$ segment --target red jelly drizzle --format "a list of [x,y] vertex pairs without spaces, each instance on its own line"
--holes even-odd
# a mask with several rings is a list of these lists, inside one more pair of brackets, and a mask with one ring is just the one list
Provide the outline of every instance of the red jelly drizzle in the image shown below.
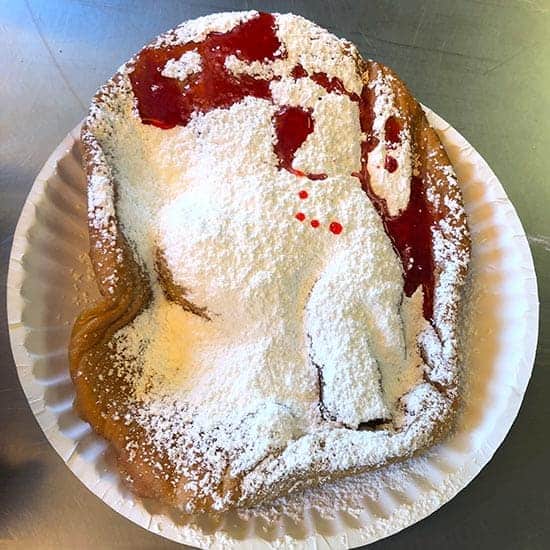
[[279,168],[283,168],[297,176],[301,176],[306,177],[312,180],[322,180],[327,178],[327,174],[307,174],[292,167],[292,163],[296,152],[304,142],[309,134],[314,130],[314,122],[312,116],[312,110],[294,106],[283,106],[274,114],[274,126],[277,139],[274,148],[275,153],[278,159]]
[[[272,60],[276,58],[280,43],[276,35],[274,15],[261,12],[257,17],[242,23],[227,33],[210,33],[202,42],[166,47],[161,49],[149,48],[142,51],[137,58],[133,71],[129,75],[137,102],[139,113],[143,123],[157,126],[164,129],[172,128],[177,125],[186,125],[194,112],[207,112],[217,108],[227,108],[248,96],[270,99],[269,81],[246,75],[234,75],[225,68],[224,64],[227,56],[234,55],[246,62]],[[197,49],[202,58],[202,71],[182,81],[162,76],[161,72],[168,59],[179,59],[184,52]]]
[[386,121],[385,126],[385,138],[387,143],[390,148],[395,146],[401,142],[400,134],[401,126],[398,120],[394,116],[390,116]]
[[379,139],[373,136],[368,136],[366,141],[365,144],[365,148],[364,148],[367,153],[369,153],[374,150],[379,143]]
[[337,235],[341,233],[343,229],[342,225],[338,222],[331,222],[329,226],[329,230],[333,233]]
[[296,219],[300,221],[304,221],[306,217],[304,213],[300,212],[298,212],[295,216]]
[[318,228],[320,226],[320,222],[316,219],[312,219],[310,223],[313,228]]
[[396,171],[398,167],[398,163],[396,159],[390,155],[387,155],[385,159],[385,164],[384,166],[386,170],[390,173],[392,173]]
[[301,190],[298,194],[299,198],[303,199],[307,199],[308,197],[308,192],[305,190]]
[[324,180],[328,177],[327,174],[321,173],[317,173],[319,174],[307,174],[307,177],[311,180]]
[[405,274],[405,280],[404,291],[407,296],[411,296],[421,284],[424,294],[423,312],[426,319],[431,320],[433,316],[433,298],[435,281],[433,256],[431,244],[431,227],[434,222],[434,218],[426,199],[424,182],[420,177],[412,176],[411,181],[410,198],[407,207],[398,215],[393,217],[385,216],[384,221],[386,229],[400,256]]
[[318,72],[311,75],[311,80],[312,80],[325,89],[328,93],[334,92],[342,95],[346,95],[353,101],[359,101],[359,96],[352,92],[348,92],[345,87],[342,81],[337,77],[331,77],[329,78],[327,74],[322,72]]
[[[202,42],[166,47],[160,49],[150,48],[144,50],[139,54],[130,77],[142,122],[166,129],[179,125],[186,125],[194,112],[206,112],[219,108],[227,108],[248,96],[271,100],[270,81],[247,75],[235,75],[225,68],[225,60],[231,54],[246,62],[274,60],[279,54],[281,44],[276,35],[274,15],[261,12],[257,17],[240,24],[227,33],[210,33]],[[295,152],[313,130],[313,120],[309,111],[293,107],[283,107],[274,117],[278,142],[275,147],[280,166],[299,176],[305,176],[314,180],[327,178],[326,174],[306,174],[291,167]],[[195,49],[201,54],[202,70],[182,81],[162,76],[161,71],[169,59],[178,59],[186,52]],[[295,79],[308,74],[299,63],[291,72]]]
[[311,109],[304,109],[300,107],[288,106],[284,106],[277,111],[274,116],[274,124],[277,140],[274,146],[275,152],[278,159],[280,168],[284,168],[290,172],[300,176],[303,172],[293,169],[292,164],[293,159],[296,152],[303,143],[309,134],[313,131],[314,125],[311,113]]
[[290,75],[295,79],[306,77],[308,76],[308,74],[301,64],[300,65],[299,63],[295,65],[291,71]]
[[[365,86],[362,91],[360,105],[360,119],[361,129],[368,137],[362,144],[362,159],[361,172],[352,174],[359,178],[363,189],[367,194],[383,220],[384,227],[403,265],[405,294],[410,297],[422,285],[424,295],[423,310],[424,317],[431,322],[433,315],[433,298],[435,281],[433,254],[431,244],[431,228],[435,220],[435,214],[431,209],[425,195],[425,186],[422,178],[414,176],[411,179],[410,198],[407,207],[396,216],[390,216],[385,201],[374,193],[370,184],[370,176],[367,169],[368,154],[370,150],[369,139],[372,135],[374,116],[373,106],[375,98],[374,91]],[[386,139],[392,143],[398,143],[401,125],[394,117],[390,117],[386,123]]]
[[366,86],[363,86],[360,99],[359,110],[359,118],[361,130],[366,133],[366,140],[361,142],[361,147],[362,173],[364,168],[365,175],[368,179],[368,173],[366,170],[366,164],[369,151],[370,152],[379,144],[379,139],[372,135],[372,130],[375,116],[373,107],[375,99],[374,90]]

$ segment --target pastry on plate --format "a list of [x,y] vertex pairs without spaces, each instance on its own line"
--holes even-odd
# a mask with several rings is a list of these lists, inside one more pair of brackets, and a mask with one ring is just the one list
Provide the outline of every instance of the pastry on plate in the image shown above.
[[215,14],[187,22],[158,37],[118,70],[95,96],[81,134],[88,184],[90,255],[102,299],[77,318],[70,343],[70,362],[78,413],[114,446],[122,475],[136,494],[154,498],[190,513],[250,505],[314,484],[380,467],[405,458],[433,444],[450,429],[458,398],[457,323],[471,245],[460,190],[447,154],[422,109],[401,80],[386,66],[362,58],[355,47],[299,16],[249,12]]

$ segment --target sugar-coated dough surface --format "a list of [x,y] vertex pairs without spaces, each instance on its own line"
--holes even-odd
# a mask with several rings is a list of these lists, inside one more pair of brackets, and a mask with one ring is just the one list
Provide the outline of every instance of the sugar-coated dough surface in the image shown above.
[[[360,94],[365,83],[355,48],[302,18],[288,14],[276,16],[276,31],[286,56],[270,61],[245,63],[236,57],[227,57],[226,68],[235,74],[262,75],[270,79],[271,100],[247,96],[230,107],[194,114],[186,125],[166,130],[141,123],[128,79],[131,64],[122,69],[113,97],[93,107],[89,123],[101,151],[94,174],[89,179],[90,224],[108,241],[121,230],[150,279],[152,302],[111,338],[113,368],[128,387],[136,419],[159,452],[166,453],[178,473],[188,479],[185,491],[211,495],[213,509],[228,506],[230,497],[218,489],[226,473],[242,477],[241,501],[284,484],[296,474],[305,478],[322,463],[326,471],[343,472],[382,464],[390,457],[403,455],[428,441],[427,426],[444,416],[449,399],[423,380],[425,366],[417,343],[419,335],[433,357],[446,355],[435,332],[422,316],[422,289],[409,298],[403,295],[403,269],[380,217],[355,175],[361,170],[362,140],[358,103],[351,94]],[[392,216],[408,206],[412,165],[410,136],[404,129],[399,145],[390,150],[399,167],[394,171],[385,170],[384,121],[397,114],[391,87],[381,80],[372,84],[378,93],[373,130],[380,141],[368,157],[373,192],[384,198]],[[292,168],[305,174],[324,174],[325,179],[310,179],[281,168],[273,146],[277,141],[273,120],[280,107],[295,106],[310,110],[315,127],[294,155]],[[256,16],[256,12],[211,15],[185,24],[157,40],[156,46],[204,39],[211,32],[225,32]],[[183,81],[202,70],[201,56],[194,50],[166,62],[162,76]],[[159,252],[176,286],[185,290],[185,299],[206,313],[200,316],[167,299],[157,278]],[[319,72],[341,80],[347,93],[329,90],[308,77],[290,75],[298,62],[309,75]],[[384,421],[388,426],[381,430],[356,430],[360,424]],[[194,452],[209,475],[197,474],[191,458]],[[437,378],[450,384],[455,376],[442,366]],[[425,424],[409,422],[428,411]],[[439,235],[441,255],[449,253]],[[192,498],[182,504],[193,510]],[[336,221],[341,231],[328,230]]]
[[[378,418],[390,418],[393,403],[387,403],[382,389],[380,368],[397,368],[405,359],[403,327],[400,316],[403,283],[400,264],[375,210],[352,173],[360,170],[361,136],[357,103],[343,94],[329,93],[309,78],[294,79],[289,75],[297,60],[313,70],[345,78],[350,89],[360,90],[362,84],[353,58],[341,51],[340,41],[293,17],[281,16],[278,30],[288,56],[274,63],[281,80],[272,81],[273,101],[248,97],[231,107],[194,116],[186,126],[166,131],[143,124],[129,113],[122,120],[112,154],[119,185],[118,215],[122,226],[150,270],[154,272],[153,251],[162,248],[175,282],[189,290],[188,299],[211,312],[210,321],[180,310],[158,295],[152,308],[117,335],[126,353],[134,355],[145,337],[150,341],[136,398],[149,401],[174,395],[193,406],[213,425],[234,414],[240,417],[274,403],[283,403],[300,424],[317,424],[317,414],[311,417],[319,398],[317,363],[323,371],[326,407],[350,427]],[[296,153],[293,166],[307,173],[326,173],[329,178],[313,182],[280,169],[273,148],[275,137],[272,119],[280,104],[312,108],[315,128]],[[294,218],[299,209],[323,224],[318,231]],[[331,220],[339,220],[345,229],[339,236],[326,231]],[[297,192],[307,188],[308,199],[301,202]],[[322,38],[312,45],[307,30]],[[377,347],[386,351],[383,359],[374,354]],[[169,74],[178,79],[181,74],[174,69]],[[131,153],[141,147],[140,159]],[[168,341],[158,333],[172,335]]]

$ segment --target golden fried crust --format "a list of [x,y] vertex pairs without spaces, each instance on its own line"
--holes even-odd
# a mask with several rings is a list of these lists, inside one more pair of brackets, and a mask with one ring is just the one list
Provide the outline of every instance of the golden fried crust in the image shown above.
[[[115,332],[129,323],[150,303],[151,293],[147,279],[135,261],[133,254],[121,232],[116,229],[116,239],[114,243],[89,223],[90,249],[89,254],[102,297],[100,301],[77,318],[71,336],[69,348],[70,371],[76,390],[75,406],[80,416],[92,426],[97,433],[110,441],[118,457],[121,468],[133,479],[136,492],[161,497],[169,492],[169,484],[161,481],[153,474],[151,461],[144,458],[154,456],[154,450],[145,444],[143,430],[134,423],[128,423],[125,419],[129,396],[113,372],[110,343]],[[94,144],[85,126],[82,131],[84,147],[84,162],[87,176],[91,177],[93,169],[92,152]],[[132,439],[143,442],[137,449],[142,456],[139,466],[128,462],[127,442]],[[117,272],[116,284],[108,284],[108,275]]]
[[[75,322],[69,346],[70,369],[77,395],[75,406],[79,414],[100,435],[109,441],[117,455],[119,467],[123,477],[137,495],[154,498],[164,503],[198,511],[207,511],[213,508],[213,496],[196,494],[187,489],[185,477],[176,472],[168,457],[159,452],[149,441],[143,429],[130,416],[126,417],[129,405],[129,389],[117,374],[112,359],[113,334],[133,321],[139,313],[149,306],[152,294],[148,276],[136,261],[133,252],[114,218],[116,242],[111,242],[90,223],[90,257],[102,297],[99,303],[84,311]],[[442,197],[449,197],[463,204],[459,186],[441,183],[449,181],[444,171],[452,165],[435,131],[431,128],[421,107],[402,82],[390,69],[376,62],[361,62],[369,82],[382,78],[391,86],[404,126],[410,130],[412,151],[428,185],[433,181],[432,191]],[[225,496],[227,507],[237,504],[249,504],[282,494],[301,484],[315,484],[328,477],[333,478],[364,471],[367,467],[345,472],[333,472],[321,469],[289,476],[268,495],[259,492],[255,497],[240,502],[242,478],[233,478],[227,473],[217,490],[217,494]],[[208,318],[207,311],[189,302],[185,299],[186,290],[174,284],[161,251],[157,251],[157,276],[167,298],[180,304],[194,313]],[[85,169],[89,180],[94,170],[94,152],[99,146],[89,128],[85,125],[82,131]],[[450,217],[450,212],[443,199],[438,204],[437,219],[445,219],[453,226],[466,226],[465,213],[461,213],[459,217]],[[448,431],[451,415],[439,418],[432,435],[435,440]],[[446,307],[445,316],[455,323],[458,313],[458,303],[454,302]],[[470,245],[467,231],[461,231],[461,241],[455,244],[463,251],[469,251]],[[115,282],[106,283],[108,276],[116,271],[117,277]],[[439,264],[436,268],[436,287],[442,270]],[[438,391],[447,394],[452,387],[437,387]],[[93,100],[101,104],[101,93]],[[451,398],[456,409],[456,393]],[[456,236],[448,234],[447,238],[456,240]],[[463,276],[467,266],[461,266]],[[112,183],[116,193],[116,181]],[[195,467],[200,471],[201,465]]]

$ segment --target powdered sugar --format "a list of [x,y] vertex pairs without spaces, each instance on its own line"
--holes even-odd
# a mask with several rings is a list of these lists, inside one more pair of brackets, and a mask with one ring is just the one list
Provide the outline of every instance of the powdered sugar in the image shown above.
[[289,61],[293,63],[299,62],[308,73],[324,72],[330,77],[336,77],[340,79],[348,91],[359,94],[362,87],[362,81],[358,74],[357,67],[358,52],[354,46],[345,40],[339,39],[327,31],[302,17],[291,14],[277,15],[277,34],[285,46]]
[[326,90],[309,78],[294,78],[286,76],[271,82],[270,87],[273,99],[277,104],[282,105],[299,106],[307,108],[314,108],[327,94]]
[[296,168],[306,173],[325,173],[332,176],[348,175],[359,170],[360,166],[360,152],[361,134],[359,124],[359,114],[357,103],[353,102],[346,96],[331,93],[323,96],[315,104],[313,115],[316,124],[314,132],[310,134],[301,148],[297,151],[293,165]]
[[97,229],[108,229],[112,221],[115,217],[115,208],[113,192],[112,180],[105,175],[95,174],[89,180],[89,190],[90,198],[88,206],[89,217],[93,226]]
[[[291,78],[291,69],[299,62],[308,73],[322,72],[340,79],[348,92],[360,93],[362,84],[354,48],[300,17],[277,16],[277,33],[286,51],[284,59],[247,65],[232,57],[225,63],[233,72],[280,76],[271,83],[272,100],[247,97],[229,108],[193,115],[187,125],[166,130],[140,124],[131,94],[118,94],[114,119],[95,114],[105,126],[95,129],[117,182],[116,212],[119,224],[149,275],[153,289],[153,303],[114,338],[117,366],[132,385],[136,419],[146,428],[153,443],[187,480],[191,494],[212,496],[215,509],[228,505],[228,495],[215,493],[227,470],[242,477],[242,503],[276,486],[278,491],[315,470],[321,475],[383,464],[389,457],[405,455],[428,441],[432,427],[445,416],[449,400],[422,380],[423,364],[417,350],[417,334],[431,334],[428,326],[421,327],[422,293],[403,301],[402,269],[379,217],[353,174],[361,168],[361,136],[357,103],[344,94],[329,92],[308,78]],[[276,140],[272,120],[280,104],[311,108],[315,127],[294,157],[293,169],[328,175],[323,181],[310,181],[280,168],[273,147]],[[411,162],[407,135],[396,154],[403,168],[390,177],[373,166],[372,186],[396,213],[407,204]],[[202,18],[160,38],[156,45],[203,38],[210,31],[228,30],[256,12]],[[157,280],[155,258],[161,252],[175,283],[186,290],[185,298],[208,312],[209,321],[167,301]],[[103,227],[105,219],[115,213],[100,207],[113,202],[104,181],[92,177],[89,189],[93,223]],[[200,68],[200,56],[194,51],[166,64],[162,75],[181,80]],[[375,108],[375,130],[381,137],[394,100],[387,93]],[[388,420],[385,430],[353,431],[361,422]],[[435,355],[443,356],[437,339],[425,337]],[[345,228],[335,236],[327,228],[335,219]],[[306,224],[294,219],[297,209],[307,213]],[[318,405],[320,395],[329,418],[322,418]],[[298,191],[306,187],[308,200],[298,199]],[[128,81],[123,70],[121,89],[128,90]],[[317,230],[307,222],[319,220]]]
[[202,65],[200,54],[195,49],[184,53],[179,59],[170,59],[166,64],[161,74],[166,77],[184,80],[191,75],[201,71]]

